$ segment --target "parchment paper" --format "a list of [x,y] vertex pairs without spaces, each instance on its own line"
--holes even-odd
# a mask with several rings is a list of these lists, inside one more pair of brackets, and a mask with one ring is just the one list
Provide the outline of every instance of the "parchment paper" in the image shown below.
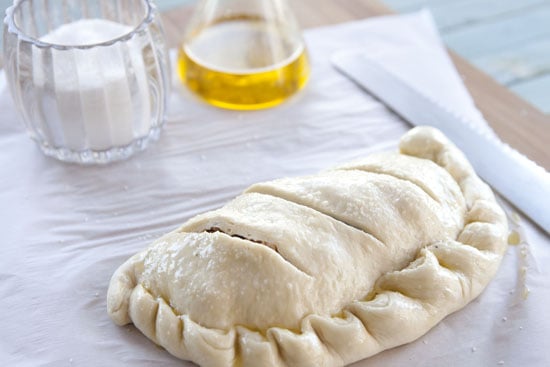
[[[444,51],[429,14],[422,12],[410,15],[381,18],[305,31],[313,69],[310,83],[302,93],[280,107],[263,111],[246,113],[215,109],[199,102],[175,82],[176,89],[171,98],[170,117],[159,141],[144,152],[127,161],[102,167],[82,167],[58,162],[42,155],[18,122],[6,88],[4,75],[0,72],[0,366],[189,366],[157,347],[132,326],[119,327],[113,324],[106,313],[106,292],[111,275],[122,262],[160,236],[196,214],[219,207],[254,182],[311,173],[379,150],[395,149],[398,139],[410,127],[381,104],[334,70],[329,63],[331,53],[345,48],[363,48],[390,65],[412,83],[417,83],[481,125],[485,124]],[[355,366],[548,366],[550,361],[549,278],[550,240],[527,220],[513,215],[520,223],[511,225],[521,232],[522,244],[509,248],[498,274],[482,295],[465,308],[450,316],[416,342],[384,352]]]

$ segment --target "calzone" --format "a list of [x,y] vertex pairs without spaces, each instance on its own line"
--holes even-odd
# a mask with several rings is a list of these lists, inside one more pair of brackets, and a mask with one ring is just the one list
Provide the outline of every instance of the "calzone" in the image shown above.
[[399,153],[378,154],[313,175],[256,184],[220,209],[194,217],[178,229],[160,238],[148,248],[127,260],[113,275],[108,292],[108,312],[117,325],[132,323],[151,340],[175,356],[205,366],[342,366],[416,339],[425,333],[447,315],[461,308],[481,293],[497,270],[506,247],[507,221],[490,188],[480,180],[462,153],[440,132],[431,127],[414,128],[401,138]]

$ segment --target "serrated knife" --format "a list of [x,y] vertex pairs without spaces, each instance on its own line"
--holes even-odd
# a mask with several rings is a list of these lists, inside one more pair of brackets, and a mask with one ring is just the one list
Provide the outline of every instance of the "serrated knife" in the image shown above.
[[428,125],[439,129],[463,151],[478,174],[497,191],[540,226],[546,233],[550,235],[550,174],[541,167],[495,137],[482,132],[461,116],[403,80],[383,65],[376,62],[361,52],[343,52],[333,54],[332,63],[337,69],[361,87],[370,92],[407,121],[415,125]]

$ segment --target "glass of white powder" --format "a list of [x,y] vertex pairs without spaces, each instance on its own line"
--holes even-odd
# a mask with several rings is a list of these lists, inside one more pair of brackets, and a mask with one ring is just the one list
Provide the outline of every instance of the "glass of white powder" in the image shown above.
[[65,161],[81,163],[106,163],[125,158],[146,148],[151,141],[157,139],[165,119],[165,110],[170,87],[169,62],[158,12],[150,0],[20,0],[7,10],[4,22],[4,57],[6,74],[14,102],[29,133],[46,155]]

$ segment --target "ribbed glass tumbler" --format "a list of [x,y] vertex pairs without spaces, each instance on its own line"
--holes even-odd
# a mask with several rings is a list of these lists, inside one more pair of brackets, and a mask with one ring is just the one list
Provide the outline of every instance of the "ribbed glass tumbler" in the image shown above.
[[20,0],[7,10],[4,22],[4,55],[5,69],[12,96],[19,114],[32,138],[37,142],[45,154],[66,161],[82,163],[106,163],[125,158],[146,148],[150,141],[156,139],[165,120],[165,110],[170,87],[169,62],[158,12],[150,0]]

